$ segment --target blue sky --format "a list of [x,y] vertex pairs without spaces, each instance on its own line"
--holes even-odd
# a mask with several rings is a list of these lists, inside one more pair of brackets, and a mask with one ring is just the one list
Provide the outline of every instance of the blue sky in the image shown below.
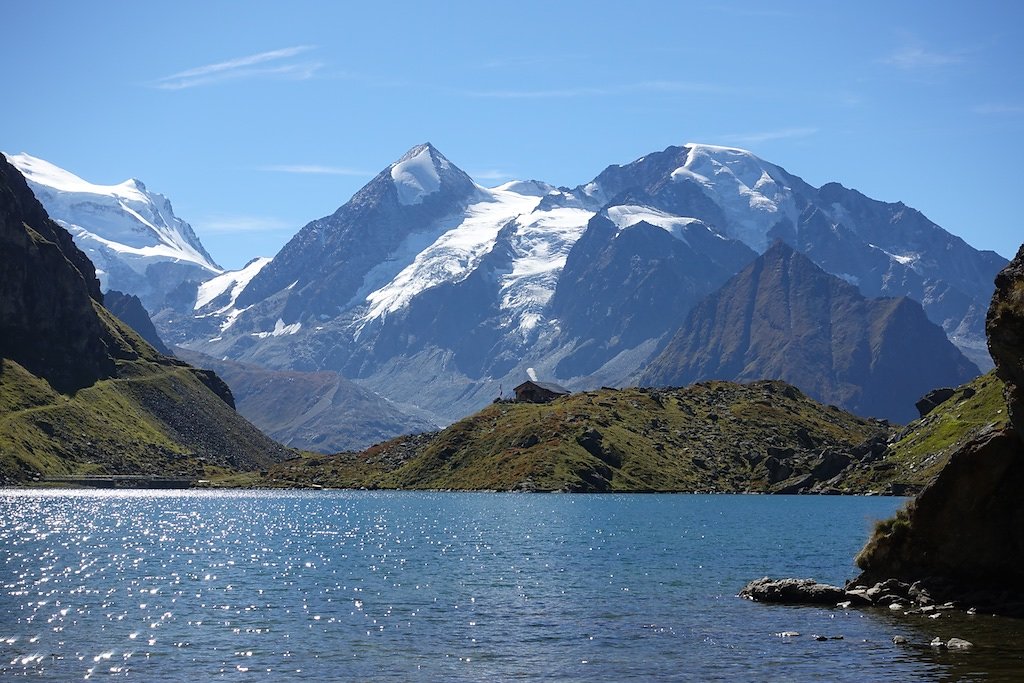
[[609,164],[628,162],[646,153],[690,141],[744,147],[817,185],[835,180],[877,199],[906,202],[973,245],[1011,257],[1024,238],[1019,209],[1024,168],[1024,3],[1006,2],[528,2],[356,3],[344,2],[36,2],[6,5],[0,53],[5,104],[0,110],[0,149],[42,157],[93,182],[114,183],[134,176],[168,197],[222,266],[239,267],[255,255],[272,255],[306,222],[333,212],[370,178],[416,143],[429,141],[484,186],[514,178],[533,178],[571,187],[589,180]]

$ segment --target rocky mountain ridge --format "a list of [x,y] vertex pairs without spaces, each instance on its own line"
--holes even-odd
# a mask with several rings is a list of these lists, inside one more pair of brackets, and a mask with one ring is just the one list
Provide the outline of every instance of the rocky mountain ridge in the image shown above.
[[398,406],[332,372],[306,372],[275,370],[217,359],[184,349],[176,349],[176,355],[194,366],[212,370],[230,386],[240,414],[273,439],[287,447],[324,453],[362,449],[400,434],[416,433],[435,430],[437,426],[411,409]]
[[719,289],[692,309],[685,322],[640,377],[639,383],[646,386],[684,385],[707,379],[751,380],[764,377],[778,378],[802,387],[813,398],[857,413],[883,416],[904,424],[916,418],[915,400],[937,386],[958,386],[978,375],[980,371],[955,348],[937,326],[928,321],[919,303],[907,298],[867,299],[851,284],[820,269],[810,259],[780,240]]

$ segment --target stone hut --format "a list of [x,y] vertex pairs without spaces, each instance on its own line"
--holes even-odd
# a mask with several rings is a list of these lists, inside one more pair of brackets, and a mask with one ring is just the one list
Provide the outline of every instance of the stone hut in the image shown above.
[[570,391],[559,385],[554,383],[542,382],[536,382],[531,380],[525,382],[514,388],[517,403],[518,402],[543,403],[549,402],[557,398],[570,394]]

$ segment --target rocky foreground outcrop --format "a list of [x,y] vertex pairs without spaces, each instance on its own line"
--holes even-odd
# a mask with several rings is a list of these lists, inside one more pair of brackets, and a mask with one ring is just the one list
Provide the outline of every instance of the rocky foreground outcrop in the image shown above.
[[[998,407],[991,427],[968,435],[933,482],[892,519],[882,522],[856,560],[863,573],[847,586],[846,595],[855,601],[871,592],[887,594],[869,604],[911,605],[920,610],[939,603],[1016,616],[1024,615],[1024,423],[1024,245],[1014,260],[1000,273],[987,319],[988,342],[1000,378],[1005,382],[1005,405]],[[753,599],[763,599],[764,587],[748,587],[745,594]],[[1011,423],[1002,422],[997,412],[1009,409]]]
[[1012,424],[1001,429],[994,427],[973,437],[955,452],[937,478],[895,518],[881,524],[856,560],[863,573],[854,583],[868,585],[891,578],[908,583],[920,582],[937,599],[957,601],[995,612],[1024,615],[1024,423],[1024,245],[1015,258],[999,275],[986,323],[990,350],[996,363],[998,376],[1004,381],[1006,404]]
[[996,289],[986,320],[989,350],[997,366],[997,375],[1005,382],[1007,404],[1011,421],[1018,435],[1024,435],[1024,244],[1016,256],[996,277]]

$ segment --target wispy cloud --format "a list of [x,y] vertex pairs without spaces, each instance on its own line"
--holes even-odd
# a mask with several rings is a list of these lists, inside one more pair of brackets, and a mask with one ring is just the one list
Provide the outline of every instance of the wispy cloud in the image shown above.
[[324,64],[316,61],[294,59],[313,50],[314,46],[302,45],[264,52],[197,67],[189,69],[157,79],[152,85],[158,89],[179,90],[204,85],[209,85],[225,81],[258,78],[281,78],[291,80],[304,80],[312,77]]
[[309,164],[285,164],[281,165],[270,165],[257,167],[257,170],[269,172],[276,172],[294,174],[329,175],[350,176],[355,176],[360,177],[373,175],[373,173],[362,170],[343,167]]
[[490,59],[475,65],[479,69],[526,69],[536,67],[548,67],[557,64],[585,59],[584,55],[568,54],[559,55],[544,55],[516,56]]
[[797,17],[800,15],[795,12],[776,9],[762,8],[742,8],[730,5],[724,5],[715,4],[707,6],[709,9],[729,14],[735,16],[759,18],[792,18]]
[[998,103],[985,103],[972,107],[972,112],[977,114],[986,115],[1009,115],[1024,114],[1024,104]]
[[255,233],[278,232],[295,229],[295,225],[286,221],[272,217],[260,216],[248,216],[240,215],[226,216],[222,215],[212,217],[202,221],[195,221],[201,234],[232,234]]
[[562,88],[525,90],[509,89],[485,90],[472,90],[462,92],[466,96],[482,98],[511,99],[559,99],[583,97],[604,97],[645,92],[675,93],[712,92],[721,93],[731,91],[731,88],[709,83],[673,81],[644,81],[644,82],[620,84],[607,86],[589,86]]
[[899,49],[879,61],[883,63],[895,66],[904,70],[928,69],[962,63],[964,59],[964,54],[957,52],[939,52],[929,50],[919,45],[909,45]]
[[752,144],[784,139],[807,137],[818,133],[819,129],[815,127],[791,127],[780,129],[748,133],[732,134],[723,135],[722,139],[726,141],[745,144]]
[[470,172],[469,175],[476,180],[502,180],[514,177],[512,173],[496,169],[490,169],[474,172]]

